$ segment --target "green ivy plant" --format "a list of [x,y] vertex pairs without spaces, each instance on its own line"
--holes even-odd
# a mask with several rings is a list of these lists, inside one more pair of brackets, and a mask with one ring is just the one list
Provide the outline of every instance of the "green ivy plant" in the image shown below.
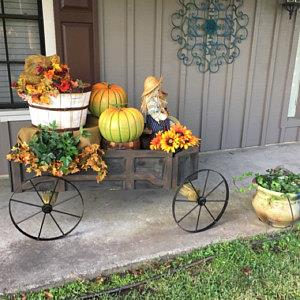
[[[293,194],[300,194],[300,173],[294,173],[282,167],[276,167],[278,168],[270,169],[266,170],[266,174],[262,174],[250,172],[244,172],[241,176],[237,176],[233,177],[233,182],[239,192],[244,193],[255,189],[255,184],[259,184],[258,185],[269,190],[286,194],[290,193]],[[237,182],[241,182],[250,177],[255,179],[252,182],[246,186],[242,187],[238,186]]]
[[67,172],[69,166],[75,156],[79,154],[78,146],[80,142],[80,137],[87,137],[91,135],[82,128],[80,128],[80,134],[75,137],[72,132],[64,132],[60,133],[56,131],[57,126],[55,121],[48,126],[39,126],[39,132],[32,137],[28,144],[33,153],[37,156],[40,164],[49,164],[54,161],[59,161],[63,164],[61,169],[63,173]]

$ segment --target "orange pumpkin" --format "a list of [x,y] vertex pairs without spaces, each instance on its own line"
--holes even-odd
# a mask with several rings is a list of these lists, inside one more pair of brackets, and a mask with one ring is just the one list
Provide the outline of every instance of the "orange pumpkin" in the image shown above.
[[110,84],[106,82],[97,83],[93,85],[91,94],[90,99],[89,109],[93,116],[99,117],[103,111],[110,107],[126,107],[128,103],[127,95],[123,88],[115,84]]

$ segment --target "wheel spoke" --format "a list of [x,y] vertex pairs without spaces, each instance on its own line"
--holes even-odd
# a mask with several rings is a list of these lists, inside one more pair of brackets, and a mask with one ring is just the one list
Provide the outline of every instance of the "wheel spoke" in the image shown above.
[[204,186],[202,194],[202,198],[203,197],[206,189],[207,181],[209,176],[209,172],[210,172],[208,169],[207,173]]
[[[183,182],[187,185],[186,192],[181,194],[182,184],[178,187],[174,196],[172,204],[172,212],[174,220],[181,229],[191,233],[199,232],[207,230],[217,223],[225,212],[228,203],[229,195],[229,189],[227,181],[221,173],[210,169],[202,169],[204,170],[199,170],[186,177]],[[220,213],[216,210],[220,208]],[[217,205],[217,209],[213,208]],[[182,221],[185,219],[186,217],[186,221]]]
[[23,204],[32,206],[42,208],[42,206],[30,203],[15,199],[9,199],[14,202],[21,203]]
[[189,181],[189,182],[194,190],[198,197],[199,199],[200,197],[197,190],[196,189],[190,180]]
[[210,211],[204,203],[204,206],[214,221],[216,221],[216,220]]
[[54,195],[56,189],[59,181],[61,179],[58,178],[55,185],[53,192],[52,190],[51,198],[49,202],[51,204],[52,199]]
[[202,206],[199,206],[199,213],[198,214],[196,227],[195,231],[197,231],[198,230],[198,226],[201,212]]
[[39,232],[38,236],[38,240],[40,238],[41,234],[45,219],[46,215],[45,213],[43,217],[43,218]]
[[179,223],[186,217],[195,210],[198,206],[198,204],[193,208],[179,220],[178,223]]
[[62,204],[75,198],[81,196],[78,194],[74,196],[73,196],[62,201],[58,203],[57,203],[52,207],[55,207]]
[[28,217],[16,223],[18,225],[33,217],[42,212],[43,211],[40,211],[36,213],[31,215]]
[[59,225],[51,213],[50,214],[50,215],[53,220],[63,235],[65,235],[65,233],[64,233]]
[[78,218],[81,218],[81,216],[76,215],[69,213],[60,211],[53,209],[52,211],[63,214]]
[[220,202],[223,203],[227,201],[225,200],[214,200],[206,199],[206,202]]
[[218,188],[224,181],[223,179],[219,184],[212,189],[205,197],[206,198]]
[[28,181],[30,181],[34,189],[38,195],[43,204],[44,204],[44,202],[41,196],[36,188],[36,187],[33,183],[31,179]]
[[183,199],[176,199],[175,202],[181,202],[192,203],[196,201],[190,201]]

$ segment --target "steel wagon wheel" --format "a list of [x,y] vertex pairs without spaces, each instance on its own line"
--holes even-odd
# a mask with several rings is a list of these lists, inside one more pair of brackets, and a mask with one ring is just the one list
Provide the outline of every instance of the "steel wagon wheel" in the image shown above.
[[[83,217],[84,209],[84,202],[81,194],[75,185],[63,178],[46,175],[32,178],[23,183],[22,186],[13,193],[9,201],[9,213],[14,226],[22,233],[30,238],[42,241],[59,239],[64,237],[73,231],[78,225]],[[66,186],[68,191],[62,191]]]
[[194,233],[204,231],[212,227],[220,220],[226,209],[229,197],[229,191],[228,184],[223,175],[216,171],[208,169],[204,169],[196,172],[187,177],[177,190],[173,198],[172,209],[173,217],[178,226],[188,232]]

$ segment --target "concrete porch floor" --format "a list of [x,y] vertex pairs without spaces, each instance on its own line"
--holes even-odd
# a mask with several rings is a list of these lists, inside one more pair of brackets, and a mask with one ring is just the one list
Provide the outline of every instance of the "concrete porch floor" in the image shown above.
[[61,240],[46,242],[40,242],[27,238],[17,231],[10,220],[8,209],[8,200],[11,194],[8,180],[0,180],[0,293],[57,285],[80,278],[92,278],[104,272],[108,272],[159,257],[177,254],[212,243],[271,231],[272,229],[258,220],[253,212],[249,195],[237,194],[231,184],[231,178],[248,170],[255,171],[262,171],[275,166],[282,165],[296,172],[300,172],[300,143],[273,146],[200,154],[200,168],[209,168],[222,172],[231,185],[230,201],[224,216],[215,227],[202,233],[190,234],[183,231],[176,225],[172,217],[171,206],[171,200],[175,191],[108,191],[100,193],[96,191],[82,192],[85,202],[85,214],[82,221],[72,234]]

